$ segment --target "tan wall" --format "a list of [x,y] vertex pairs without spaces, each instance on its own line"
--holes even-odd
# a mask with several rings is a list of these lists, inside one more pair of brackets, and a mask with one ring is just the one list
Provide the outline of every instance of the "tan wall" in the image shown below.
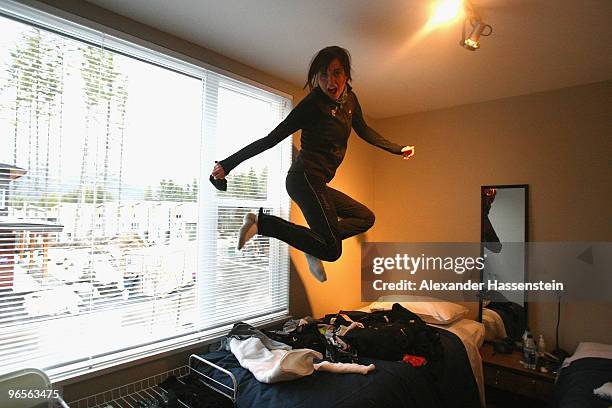
[[[610,206],[612,202],[612,132],[610,118],[612,83],[608,81],[543,93],[528,95],[387,119],[378,121],[379,128],[387,137],[417,145],[416,158],[407,162],[387,161],[377,152],[375,172],[374,208],[378,218],[372,236],[376,241],[405,242],[480,241],[480,186],[490,184],[529,184],[529,236],[531,241],[612,241]],[[560,333],[561,345],[571,351],[579,341],[591,340],[612,343],[612,328],[610,324],[611,304],[574,304],[563,306]],[[538,304],[529,306],[530,327],[538,334],[543,333],[550,346],[554,346],[556,304]]]

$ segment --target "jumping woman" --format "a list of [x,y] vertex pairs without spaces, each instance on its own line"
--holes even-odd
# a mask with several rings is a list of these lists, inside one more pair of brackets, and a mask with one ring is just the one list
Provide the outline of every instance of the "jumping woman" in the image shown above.
[[319,51],[310,64],[306,85],[310,92],[289,114],[279,125],[266,136],[252,143],[225,159],[215,164],[212,173],[213,179],[222,180],[240,163],[274,146],[301,128],[301,148],[286,177],[286,188],[290,197],[300,208],[310,228],[295,224],[281,218],[265,214],[261,208],[258,214],[247,213],[239,233],[238,250],[256,234],[276,238],[283,241],[305,253],[311,273],[322,283],[327,279],[321,260],[333,262],[341,256],[343,240],[366,231],[374,225],[375,217],[370,209],[345,194],[328,186],[346,153],[348,139],[353,128],[359,137],[373,145],[407,159],[414,155],[414,146],[401,146],[387,140],[366,124],[357,97],[350,86],[351,76],[350,56],[346,49],[336,46],[330,46]]

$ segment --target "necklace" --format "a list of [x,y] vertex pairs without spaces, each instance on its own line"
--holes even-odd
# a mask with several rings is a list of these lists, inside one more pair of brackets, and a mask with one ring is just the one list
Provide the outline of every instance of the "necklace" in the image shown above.
[[338,99],[334,102],[338,105],[342,105],[347,101],[348,95],[347,88],[346,85],[342,93]]
[[347,101],[348,97],[347,87],[345,85],[345,87],[342,93],[338,99],[334,102],[334,104],[331,109],[331,113],[334,118],[340,107]]

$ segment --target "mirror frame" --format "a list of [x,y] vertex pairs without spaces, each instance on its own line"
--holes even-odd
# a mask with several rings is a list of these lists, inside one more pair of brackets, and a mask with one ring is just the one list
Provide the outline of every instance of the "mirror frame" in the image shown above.
[[[507,184],[505,185],[481,185],[480,194],[480,206],[481,204],[480,221],[481,224],[480,229],[480,256],[483,257],[484,253],[484,245],[481,244],[484,242],[484,207],[485,207],[483,198],[485,189],[494,188],[499,189],[520,188],[524,189],[525,194],[524,201],[525,216],[524,223],[524,241],[526,244],[529,240],[529,222],[529,207],[528,203],[529,193],[529,184]],[[479,296],[478,322],[482,322],[483,300],[484,290]],[[525,247],[524,270],[524,281],[526,281],[528,276],[527,247]],[[524,303],[525,321],[528,325],[528,303],[526,299]],[[483,282],[484,276],[484,268],[480,272],[480,282]]]

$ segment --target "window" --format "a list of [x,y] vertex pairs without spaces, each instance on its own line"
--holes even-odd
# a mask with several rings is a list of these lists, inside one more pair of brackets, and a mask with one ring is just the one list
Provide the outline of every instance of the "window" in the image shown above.
[[288,218],[289,201],[284,190],[284,176],[291,160],[291,138],[232,171],[229,192],[217,192],[206,180],[214,162],[267,133],[286,116],[292,104],[286,97],[189,63],[93,31],[21,6],[0,2],[0,76],[0,201],[6,204],[6,212],[0,212],[0,373],[27,367],[43,368],[56,380],[188,344],[226,332],[229,325],[244,319],[255,323],[288,315],[288,248],[284,243],[260,237],[240,252],[236,251],[236,234],[245,213],[263,207],[266,212]]

